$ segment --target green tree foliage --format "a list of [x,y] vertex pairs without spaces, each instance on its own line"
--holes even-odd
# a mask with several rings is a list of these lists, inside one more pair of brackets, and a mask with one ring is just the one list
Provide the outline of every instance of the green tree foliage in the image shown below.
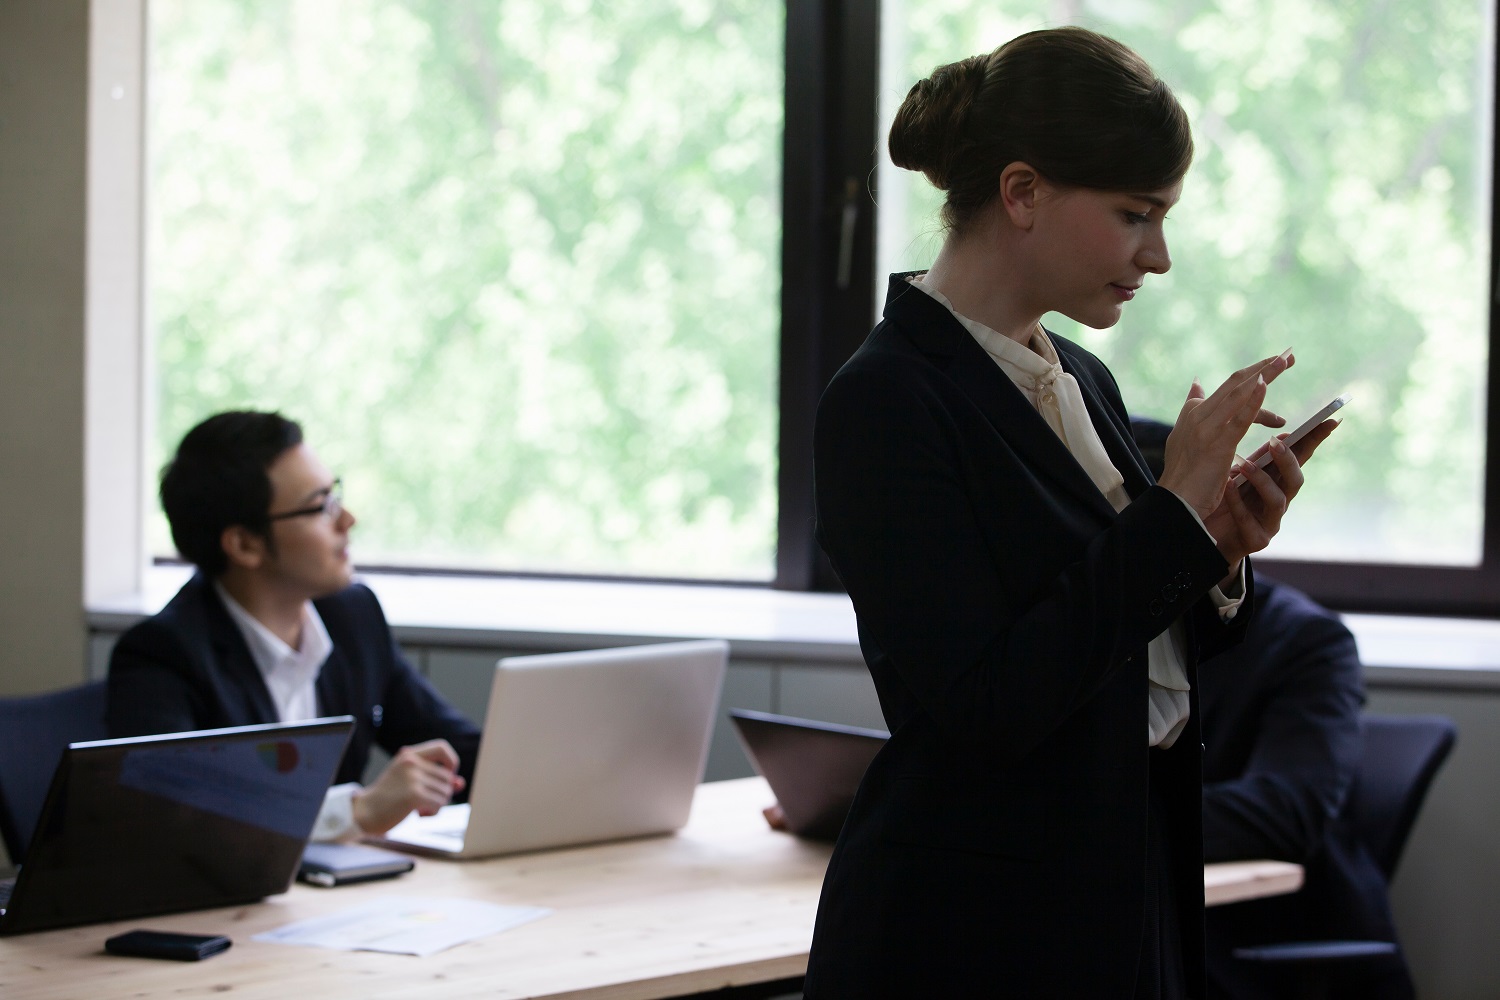
[[[1024,30],[1076,22],[1119,38],[1140,52],[1175,89],[1194,122],[1197,158],[1167,229],[1174,265],[1169,275],[1150,279],[1114,329],[1094,332],[1053,315],[1047,326],[1092,348],[1111,365],[1134,412],[1173,420],[1193,376],[1211,388],[1235,368],[1294,346],[1299,363],[1272,387],[1270,405],[1295,423],[1341,390],[1353,393],[1344,424],[1308,469],[1308,484],[1273,551],[1282,557],[1476,564],[1481,538],[1488,319],[1489,162],[1492,43],[1487,4],[1474,0],[1145,0],[1039,5],[1015,0],[979,4],[949,0],[888,0],[882,11],[886,41],[885,121],[909,85],[942,63],[990,49]],[[882,224],[894,230],[883,242],[890,270],[926,266],[940,242],[935,219],[940,197],[918,176],[888,169],[881,177]]]
[[152,0],[149,265],[162,455],[202,416],[229,407],[277,408],[302,421],[314,445],[345,479],[362,561],[768,580],[774,566],[783,9],[759,0],[317,0]]

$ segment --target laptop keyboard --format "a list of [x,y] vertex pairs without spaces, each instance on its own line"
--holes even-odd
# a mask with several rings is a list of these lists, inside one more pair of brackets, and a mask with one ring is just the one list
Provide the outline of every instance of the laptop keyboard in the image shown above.
[[468,815],[459,816],[435,816],[424,820],[419,828],[424,834],[457,838],[461,842],[468,826]]

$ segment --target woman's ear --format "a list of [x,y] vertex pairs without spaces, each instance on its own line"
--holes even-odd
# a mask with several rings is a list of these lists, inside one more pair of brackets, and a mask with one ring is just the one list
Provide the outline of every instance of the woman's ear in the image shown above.
[[231,565],[247,569],[256,569],[261,565],[267,555],[267,538],[242,525],[230,525],[221,534],[221,547]]
[[1036,205],[1041,188],[1045,183],[1037,171],[1023,161],[1016,161],[1007,165],[1001,173],[999,181],[999,195],[1002,208],[1012,225],[1023,230],[1030,230],[1034,222]]

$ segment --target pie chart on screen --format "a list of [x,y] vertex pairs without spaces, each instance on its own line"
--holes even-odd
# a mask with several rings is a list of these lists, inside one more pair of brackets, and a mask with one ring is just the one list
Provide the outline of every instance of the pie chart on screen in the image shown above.
[[288,741],[268,741],[257,745],[257,754],[267,767],[281,774],[286,774],[295,768],[298,762],[298,752],[295,744]]

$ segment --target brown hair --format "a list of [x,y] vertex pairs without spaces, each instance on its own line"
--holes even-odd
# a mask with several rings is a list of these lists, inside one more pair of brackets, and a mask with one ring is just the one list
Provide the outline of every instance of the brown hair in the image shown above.
[[1010,162],[1025,161],[1052,183],[1115,191],[1151,191],[1180,181],[1191,163],[1193,147],[1188,117],[1168,87],[1138,54],[1117,41],[1084,28],[1064,27],[1026,33],[987,53],[942,66],[912,87],[892,122],[887,146],[896,166],[921,171],[937,187],[948,192],[942,219],[949,228],[961,231],[998,192],[998,176]]

